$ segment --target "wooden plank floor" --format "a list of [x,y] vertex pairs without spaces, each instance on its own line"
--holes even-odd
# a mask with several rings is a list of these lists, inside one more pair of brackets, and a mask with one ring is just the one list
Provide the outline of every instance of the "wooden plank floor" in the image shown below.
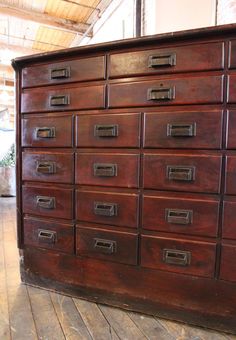
[[236,340],[236,336],[220,333],[162,319],[125,311],[119,309],[93,303],[21,284],[19,274],[19,258],[16,243],[15,198],[0,198],[0,340],[29,340],[33,339],[48,340],[59,340],[63,339],[76,340],[91,339],[100,340],[118,339],[125,340],[137,340],[141,339],[170,340]]

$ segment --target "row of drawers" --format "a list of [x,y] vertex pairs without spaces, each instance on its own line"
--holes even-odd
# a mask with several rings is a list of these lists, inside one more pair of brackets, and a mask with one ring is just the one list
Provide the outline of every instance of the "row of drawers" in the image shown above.
[[[176,46],[165,48],[150,49],[120,53],[112,53],[108,55],[108,78],[125,77],[180,72],[219,70],[224,69],[224,42],[212,42],[210,43],[194,44],[182,46]],[[22,74],[22,87],[32,87],[45,85],[96,80],[101,80],[106,78],[106,55],[101,55],[94,57],[88,57],[59,62],[55,62],[51,64],[36,65],[24,68]],[[229,59],[227,65],[230,68],[236,68],[236,60],[235,55],[236,45],[236,41],[231,41],[229,49]]]

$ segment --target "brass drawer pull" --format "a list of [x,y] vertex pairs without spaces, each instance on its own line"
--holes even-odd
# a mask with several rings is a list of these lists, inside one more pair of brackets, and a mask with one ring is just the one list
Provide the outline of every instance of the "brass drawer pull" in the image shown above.
[[169,180],[180,181],[194,181],[195,179],[195,167],[191,166],[187,167],[183,166],[167,166],[167,170],[166,175]]
[[176,265],[181,266],[186,266],[190,265],[191,261],[191,253],[187,251],[184,251],[172,249],[163,249],[163,261],[168,264]]
[[70,67],[66,67],[62,68],[57,68],[51,69],[50,75],[51,79],[61,79],[70,78]]
[[50,162],[44,161],[42,162],[37,162],[36,166],[36,170],[38,173],[45,174],[52,174],[56,173],[56,164],[54,162]]
[[39,242],[44,243],[50,244],[54,244],[56,240],[56,232],[48,230],[38,229],[38,238]]
[[69,99],[69,95],[58,95],[54,96],[50,96],[50,106],[64,106],[69,105],[70,101]]
[[173,87],[166,88],[161,86],[160,87],[152,88],[148,89],[147,94],[147,100],[150,101],[158,101],[169,100],[173,100],[175,97],[175,88]]
[[149,56],[148,61],[148,67],[151,68],[155,68],[168,66],[175,66],[176,64],[176,54],[174,53],[159,53],[161,54],[157,54]]
[[95,125],[94,128],[94,136],[97,137],[117,137],[118,135],[118,125],[114,124],[115,125]]
[[56,132],[56,131],[55,127],[41,127],[39,128],[40,127],[36,128],[36,138],[55,138]]
[[41,196],[36,196],[36,205],[41,208],[48,209],[54,209],[55,207],[55,197]]
[[117,216],[117,212],[118,208],[117,204],[113,203],[99,202],[94,202],[94,213],[95,215],[106,216],[112,217],[113,216]]
[[196,136],[196,123],[192,123],[190,124],[167,124],[167,136],[176,137],[192,137]]
[[94,249],[95,249],[99,252],[107,254],[111,254],[116,252],[116,241],[108,240],[104,239],[94,238]]
[[165,209],[165,218],[168,223],[175,224],[185,225],[194,223],[193,222],[193,211],[191,210],[170,209],[169,209]]
[[112,177],[117,176],[117,164],[98,163],[97,163],[94,163],[93,167],[94,171],[94,176],[99,177]]

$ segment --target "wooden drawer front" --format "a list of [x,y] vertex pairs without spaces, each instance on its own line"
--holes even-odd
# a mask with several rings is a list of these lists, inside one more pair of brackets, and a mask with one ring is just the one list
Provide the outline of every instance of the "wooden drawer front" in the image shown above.
[[232,239],[236,239],[236,197],[231,197],[233,198],[228,198],[224,201],[223,210],[223,222],[222,237],[225,238]]
[[102,192],[86,191],[78,190],[76,194],[76,219],[82,221],[106,224],[117,226],[129,227],[133,228],[137,228],[138,224],[138,195],[136,194],[116,193],[112,192],[106,193]]
[[226,178],[225,193],[228,194],[236,194],[236,155],[229,155],[227,156],[226,157]]
[[155,237],[143,234],[141,242],[141,266],[150,268],[157,269],[179,273],[208,277],[213,277],[215,269],[215,262],[216,244],[207,242],[171,239],[167,238]]
[[39,112],[60,111],[81,109],[104,108],[105,88],[103,85],[98,85],[96,86],[91,86],[71,87],[59,86],[51,88],[39,88],[27,90],[24,90],[21,97],[21,112],[24,113]]
[[43,216],[60,218],[69,219],[73,219],[72,210],[72,197],[73,191],[70,189],[64,189],[43,187],[23,186],[22,191],[23,212],[27,214],[33,214]]
[[212,112],[190,112],[186,111],[184,112],[165,112],[145,113],[144,147],[149,148],[191,148],[195,149],[199,148],[206,149],[214,149],[221,148],[222,138],[222,131],[223,113],[222,111]]
[[59,62],[51,64],[33,66],[31,67],[27,67],[22,70],[22,87],[31,87],[44,85],[49,84],[53,84],[75,82],[80,81],[105,79],[105,56],[98,56],[100,57],[83,58],[83,59],[64,61],[66,62]]
[[185,104],[192,104],[223,103],[223,76],[206,76],[204,77],[166,78],[159,77],[158,79],[150,81],[145,81],[125,83],[115,83],[110,85],[109,107],[128,107],[166,105]]
[[135,265],[137,264],[137,255],[138,239],[137,234],[134,233],[116,232],[108,230],[80,228],[78,225],[76,232],[76,243],[77,255],[89,257],[93,257],[99,259],[106,260],[128,264]]
[[230,103],[236,103],[236,75],[235,73],[228,76],[228,92],[227,90],[228,95],[227,102]]
[[118,114],[90,115],[85,115],[77,116],[77,136],[76,138],[78,147],[139,147],[140,143],[140,114],[136,113],[132,113],[130,114],[127,113],[123,114]]
[[22,119],[22,146],[25,147],[71,147],[73,142],[72,139],[72,117],[67,116],[51,117],[44,117],[40,116],[38,117],[26,118]]
[[179,72],[223,69],[223,59],[224,45],[221,41],[216,43],[200,44],[196,45],[182,46],[177,47],[152,49],[141,51],[111,54],[109,63],[110,65],[110,70],[109,74],[111,78],[114,77],[142,75],[160,73]]
[[236,110],[231,110],[229,111],[228,112],[228,117],[227,132],[226,147],[229,149],[236,149],[236,128],[235,130],[236,122]]
[[183,154],[176,155],[171,153],[167,154],[159,153],[161,154],[144,154],[144,187],[152,189],[154,188],[162,190],[190,191],[194,192],[219,193],[220,188],[221,168],[222,158],[220,155],[204,154],[199,155]]
[[229,281],[236,282],[236,260],[235,262],[236,254],[236,245],[224,244],[222,244],[221,257],[221,264],[220,275],[220,279]]
[[199,199],[183,198],[173,195],[169,196],[152,196],[144,195],[143,202],[143,229],[167,232],[182,233],[192,235],[198,235],[216,237],[218,229],[219,205],[219,200],[201,197]]
[[232,40],[229,44],[229,68],[236,68],[236,40]]
[[50,222],[43,220],[32,218],[24,218],[24,244],[26,245],[40,247],[50,249],[58,250],[67,253],[74,254],[74,229],[73,225],[69,224],[64,224],[60,223]]
[[73,183],[73,153],[61,153],[57,152],[51,153],[43,152],[45,153],[29,152],[27,151],[22,153],[22,179],[30,181],[54,182],[63,183]]
[[85,185],[99,185],[106,186],[129,187],[138,187],[139,183],[139,155],[135,154],[119,154],[97,153],[78,153],[76,156],[76,184]]

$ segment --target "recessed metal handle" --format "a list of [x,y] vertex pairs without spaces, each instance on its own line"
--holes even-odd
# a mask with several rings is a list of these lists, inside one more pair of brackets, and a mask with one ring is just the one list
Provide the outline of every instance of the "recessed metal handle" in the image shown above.
[[176,137],[192,137],[196,136],[196,122],[189,124],[167,124],[167,136]]
[[95,125],[94,128],[94,136],[97,137],[117,137],[118,135],[118,125],[116,124],[112,124],[114,125]]
[[193,211],[191,210],[170,209],[169,209],[165,209],[165,218],[168,223],[173,224],[179,224],[183,225],[192,224],[193,222]]
[[175,97],[175,88],[173,87],[168,87],[168,88],[160,86],[161,87],[157,87],[148,89],[147,94],[147,100],[150,101],[158,101],[173,100]]
[[95,215],[106,216],[112,217],[113,216],[117,216],[118,207],[116,203],[98,202],[94,202],[94,213]]
[[70,78],[70,67],[65,67],[63,68],[57,68],[51,69],[51,71],[50,75],[51,79],[59,79]]
[[184,251],[172,249],[163,249],[163,261],[168,264],[176,265],[181,266],[186,266],[190,265],[191,261],[191,253],[187,251]]
[[191,181],[195,180],[195,167],[191,166],[187,167],[183,166],[167,166],[166,176],[169,180],[180,181]]
[[69,95],[58,95],[54,96],[50,96],[50,106],[64,106],[69,105],[70,101],[69,100]]
[[108,240],[104,239],[94,238],[94,249],[98,251],[99,252],[107,254],[112,254],[116,252],[116,241]]
[[94,163],[93,168],[94,172],[94,176],[99,177],[112,177],[117,176],[117,164],[98,163],[97,163]]
[[56,132],[56,131],[55,127],[37,127],[36,130],[36,138],[55,138]]
[[40,243],[54,244],[56,240],[56,232],[54,231],[46,230],[42,229],[38,229],[38,239]]
[[43,161],[41,162],[37,162],[36,165],[36,170],[38,173],[45,174],[52,174],[56,173],[56,166],[55,162],[51,162]]
[[161,53],[157,54],[149,56],[148,61],[148,67],[150,68],[154,68],[175,66],[176,64],[176,53]]
[[41,208],[48,209],[54,209],[55,207],[55,197],[41,196],[36,196],[36,205]]

